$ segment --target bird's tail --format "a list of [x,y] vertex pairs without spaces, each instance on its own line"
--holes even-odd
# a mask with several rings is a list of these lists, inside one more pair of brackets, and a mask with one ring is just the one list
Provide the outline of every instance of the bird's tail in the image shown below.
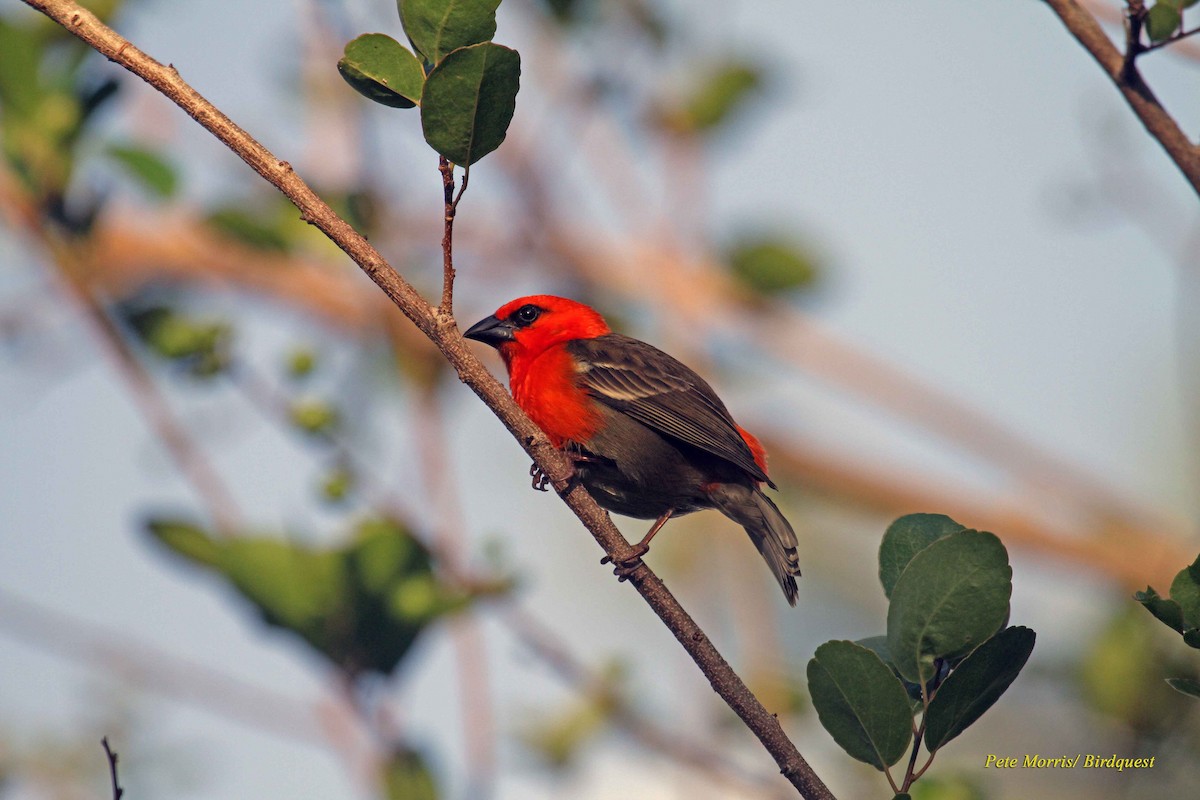
[[717,508],[727,516],[742,525],[780,584],[790,605],[796,606],[798,592],[795,576],[800,576],[797,538],[790,524],[773,502],[759,488],[736,484],[720,484],[708,493]]

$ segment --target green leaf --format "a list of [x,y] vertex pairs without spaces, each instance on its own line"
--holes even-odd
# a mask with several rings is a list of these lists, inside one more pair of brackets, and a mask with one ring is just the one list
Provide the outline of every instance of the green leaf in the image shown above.
[[1173,580],[1170,590],[1170,598],[1180,607],[1184,628],[1200,628],[1200,581],[1196,578],[1200,570],[1200,557],[1195,562],[1179,572]]
[[497,148],[503,141],[515,110],[515,100],[519,88],[520,58],[515,50],[489,43],[454,50],[428,75],[422,97],[422,124],[425,139],[437,152],[455,164],[469,166]]
[[413,749],[402,747],[392,753],[383,768],[384,796],[389,800],[438,800],[440,794],[433,776],[421,754]]
[[1034,646],[1036,634],[1026,627],[1010,627],[997,634],[974,650],[943,682],[930,704],[925,720],[925,747],[932,753],[959,735],[999,699],[1023,668]]
[[287,252],[292,246],[290,235],[278,217],[272,217],[262,212],[235,205],[229,205],[214,210],[207,215],[206,222],[223,234],[244,244],[261,250]]
[[144,147],[124,145],[111,145],[106,151],[108,156],[118,163],[147,190],[155,196],[165,199],[174,196],[178,188],[178,175],[172,164],[161,154]]
[[305,433],[315,435],[326,435],[336,429],[340,421],[340,417],[336,408],[327,402],[322,400],[310,398],[293,401],[289,408],[289,418],[294,426]]
[[44,43],[26,27],[15,25],[7,18],[0,18],[0,102],[3,106],[6,118],[12,119],[29,117],[34,113],[42,99],[42,84],[39,78],[39,69],[44,56]]
[[888,645],[900,674],[909,681],[925,685],[936,673],[935,660],[960,657],[973,650],[998,630],[1007,618],[1012,587],[1007,551],[996,535],[972,530],[963,530],[938,539],[911,558],[893,587],[887,622]]
[[398,9],[403,27],[414,48],[430,64],[437,65],[451,52],[457,49],[491,41],[496,31],[496,11],[501,0],[398,0]]
[[1193,697],[1200,698],[1200,681],[1187,678],[1170,678],[1165,680],[1171,687],[1182,693]]
[[691,94],[678,108],[666,110],[660,117],[665,128],[678,133],[693,134],[710,132],[731,118],[734,114],[761,86],[763,78],[761,69],[755,65],[738,59],[731,59],[712,66],[702,78]]
[[912,715],[905,690],[890,668],[871,649],[846,641],[830,641],[818,647],[807,668],[809,692],[822,724],[840,746],[852,757],[882,770],[898,761],[905,753],[912,740]]
[[322,499],[330,503],[337,503],[345,500],[354,487],[355,479],[353,472],[343,466],[338,466],[327,473],[322,480],[320,490]]
[[1145,592],[1138,591],[1134,595],[1134,599],[1140,603],[1158,619],[1176,632],[1183,632],[1183,619],[1182,610],[1177,602],[1160,597],[1154,588],[1148,586]]
[[350,86],[370,100],[393,108],[411,108],[419,104],[425,78],[421,62],[414,54],[394,39],[381,32],[360,35],[345,46],[344,55],[337,63],[338,71]]
[[744,239],[736,243],[725,256],[734,276],[755,292],[766,295],[773,295],[808,286],[814,283],[818,273],[817,259],[798,244],[784,238],[771,235]]
[[317,355],[312,349],[305,347],[300,347],[292,350],[286,357],[286,370],[289,378],[298,380],[309,376],[316,369]]
[[1152,42],[1159,42],[1168,38],[1179,29],[1182,20],[1180,7],[1161,1],[1149,10],[1145,17],[1145,29]]
[[390,520],[371,519],[359,524],[347,545],[331,548],[313,548],[281,539],[249,535],[219,539],[194,526],[172,520],[153,520],[147,525],[151,534],[175,553],[224,577],[243,597],[250,601],[267,624],[287,630],[297,635],[336,666],[352,676],[367,671],[390,674],[403,659],[421,632],[439,617],[464,607],[474,598],[440,583],[433,571],[430,554],[404,527]]
[[168,518],[158,518],[147,521],[147,531],[165,546],[195,563],[212,566],[218,563],[220,551],[215,542],[199,527],[181,520]]
[[202,321],[178,312],[168,306],[156,305],[124,310],[125,319],[141,341],[156,355],[181,365],[194,377],[209,377],[223,370],[228,364],[232,331],[227,323],[220,321]]
[[879,555],[879,574],[886,596],[890,598],[896,582],[907,565],[915,555],[942,537],[965,530],[965,527],[943,514],[918,514],[901,516],[889,526],[882,539]]

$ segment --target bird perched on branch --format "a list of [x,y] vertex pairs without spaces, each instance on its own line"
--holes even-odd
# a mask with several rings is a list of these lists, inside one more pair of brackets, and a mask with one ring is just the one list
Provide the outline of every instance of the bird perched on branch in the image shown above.
[[[669,518],[713,507],[743,527],[780,584],[790,605],[796,605],[799,570],[796,533],[777,507],[762,491],[763,484],[776,488],[767,473],[766,454],[758,440],[738,425],[707,382],[682,362],[643,341],[612,332],[599,313],[582,303],[554,296],[542,295],[514,299],[470,328],[464,336],[496,347],[507,366],[513,398],[554,444],[572,458],[576,478],[601,507],[618,514],[656,521],[635,549],[636,557],[619,567],[631,569]],[[534,468],[535,486],[544,490],[546,481]]]

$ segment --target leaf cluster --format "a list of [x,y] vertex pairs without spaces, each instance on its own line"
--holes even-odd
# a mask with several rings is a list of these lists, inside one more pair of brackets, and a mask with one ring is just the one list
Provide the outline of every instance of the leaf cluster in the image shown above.
[[[962,733],[999,699],[1022,669],[1034,647],[1035,633],[1026,627],[1008,627],[1012,577],[1006,549],[994,534],[968,529],[944,515],[914,514],[897,519],[884,534],[879,555],[879,578],[890,601],[886,634],[858,641],[832,641],[819,646],[807,669],[809,690],[822,725],[848,754],[885,772],[896,794],[904,793],[931,763],[937,751]],[[889,770],[911,749],[912,753],[902,784],[895,781]],[[929,756],[924,765],[916,770],[917,755],[923,743]]]
[[157,517],[146,524],[152,538],[180,557],[220,576],[252,604],[265,623],[297,635],[320,655],[353,678],[368,672],[390,675],[410,651],[420,633],[442,617],[466,608],[480,595],[446,584],[434,570],[430,551],[399,522],[385,518],[367,518],[356,525],[346,545],[328,548],[315,548],[278,538],[255,536],[219,538],[184,520]]
[[1153,43],[1165,42],[1173,37],[1182,35],[1183,17],[1183,11],[1197,4],[1200,0],[1159,0],[1147,11],[1144,22],[1147,35]]
[[[1159,620],[1181,635],[1184,642],[1192,648],[1200,649],[1200,555],[1194,562],[1178,572],[1171,584],[1168,598],[1163,598],[1149,585],[1145,591],[1135,593],[1134,598]],[[1200,699],[1200,682],[1186,678],[1167,679],[1168,684],[1183,693]]]
[[[133,180],[152,198],[168,198],[176,192],[179,182],[175,168],[162,153],[146,145],[124,141],[95,142],[98,114],[118,94],[119,84],[114,77],[99,78],[85,66],[91,49],[45,17],[0,16],[0,152],[43,218],[70,234],[85,234],[90,230],[103,204],[103,192],[93,190],[86,196],[71,189],[83,152],[97,153]],[[107,19],[122,6],[120,0],[89,3],[96,15]]]
[[493,43],[499,0],[397,0],[401,22],[412,51],[384,33],[366,33],[349,42],[337,66],[341,75],[359,94],[385,106],[402,109],[420,107],[423,134],[428,144],[451,163],[469,166],[497,148],[503,141],[514,113],[520,75],[520,56],[515,50]]

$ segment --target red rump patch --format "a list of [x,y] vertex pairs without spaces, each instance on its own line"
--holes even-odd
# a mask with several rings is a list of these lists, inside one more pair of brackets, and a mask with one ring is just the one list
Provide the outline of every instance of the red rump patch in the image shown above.
[[762,469],[763,473],[769,475],[767,464],[767,455],[765,450],[759,441],[750,433],[739,426],[737,426],[738,431],[750,449],[755,463]]

